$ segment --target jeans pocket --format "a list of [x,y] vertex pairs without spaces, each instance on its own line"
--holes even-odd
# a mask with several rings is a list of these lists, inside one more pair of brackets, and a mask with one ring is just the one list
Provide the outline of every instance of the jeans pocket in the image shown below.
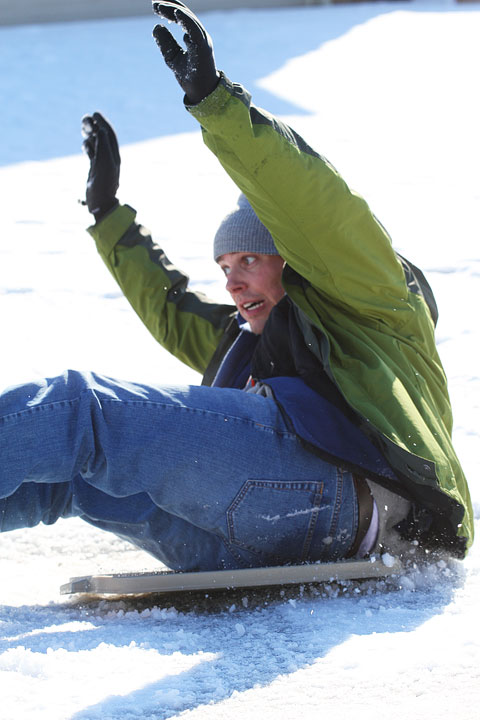
[[322,504],[324,486],[322,482],[312,481],[280,481],[255,479],[246,482],[227,510],[227,520],[229,540],[231,544],[249,551],[273,558],[281,562],[300,562],[307,559],[311,542],[321,515],[325,515],[324,521],[327,531],[330,526],[332,514],[331,506]]

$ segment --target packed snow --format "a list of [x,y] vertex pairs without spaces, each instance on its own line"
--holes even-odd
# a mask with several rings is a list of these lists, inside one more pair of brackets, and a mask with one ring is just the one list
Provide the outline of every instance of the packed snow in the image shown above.
[[[1,535],[0,652],[0,719],[90,720],[264,718],[369,718],[380,713],[394,719],[480,717],[480,547],[477,542],[464,562],[441,562],[392,580],[188,596],[109,599],[60,596],[58,587],[73,575],[158,569],[157,561],[113,537],[73,520]],[[198,382],[200,378],[165,353],[146,332],[104,268],[85,229],[91,220],[81,204],[89,162],[81,153],[80,117],[98,108],[115,124],[122,147],[121,200],[133,205],[174,262],[189,272],[194,286],[219,299],[226,299],[222,278],[211,258],[211,238],[219,220],[232,207],[238,192],[202,144],[198,127],[183,109],[181,93],[151,38],[154,17],[0,28],[0,81],[1,111],[0,186],[2,201],[0,259],[1,387],[74,367],[138,381]],[[364,195],[393,238],[396,248],[423,268],[437,296],[440,312],[437,339],[448,377],[455,418],[454,440],[470,483],[478,531],[480,512],[479,448],[480,398],[478,298],[480,289],[480,97],[478,91],[480,5],[415,1],[204,13],[202,17],[214,41],[217,62],[230,78],[247,86],[257,103],[286,120],[339,169],[351,186]]]

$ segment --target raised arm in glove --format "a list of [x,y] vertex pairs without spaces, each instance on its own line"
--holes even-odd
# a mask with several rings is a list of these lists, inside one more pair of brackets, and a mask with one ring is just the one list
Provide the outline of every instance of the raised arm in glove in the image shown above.
[[90,115],[84,116],[82,120],[82,132],[85,138],[83,147],[90,160],[90,167],[87,182],[85,203],[97,222],[119,203],[116,197],[119,185],[120,164],[121,162],[117,138],[113,129],[107,121],[98,111]]
[[153,34],[168,67],[173,71],[178,82],[184,91],[186,104],[193,105],[197,104],[213,91],[218,83],[220,76],[216,68],[212,42],[210,37],[197,17],[181,2],[175,0],[168,2],[153,2],[153,9],[156,14],[170,21],[180,24],[185,31],[184,39],[186,50],[181,47],[166,27],[162,25],[156,25]]

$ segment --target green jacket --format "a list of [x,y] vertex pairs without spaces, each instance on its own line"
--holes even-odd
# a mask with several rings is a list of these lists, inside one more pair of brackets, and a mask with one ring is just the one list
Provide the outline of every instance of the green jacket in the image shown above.
[[[451,442],[452,419],[445,375],[435,346],[434,324],[421,284],[406,270],[393,250],[389,236],[361,197],[352,192],[330,163],[313,151],[293,130],[251,104],[249,93],[223,76],[218,88],[197,106],[187,108],[201,125],[205,142],[240,189],[245,193],[261,221],[269,229],[286,264],[283,279],[285,290],[297,308],[299,321],[305,340],[358,417],[363,432],[380,448],[401,481],[399,486],[391,487],[434,514],[434,543],[461,557],[473,540],[473,513],[467,484]],[[102,257],[137,313],[162,345],[211,381],[216,368],[236,335],[235,306],[217,304],[188,289],[188,278],[172,266],[145,229],[135,223],[135,212],[127,206],[120,206],[90,230]]]

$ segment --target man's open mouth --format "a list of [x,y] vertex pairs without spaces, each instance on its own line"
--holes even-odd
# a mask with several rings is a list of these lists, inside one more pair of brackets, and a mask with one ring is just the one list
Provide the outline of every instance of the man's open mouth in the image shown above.
[[256,309],[260,307],[264,304],[264,300],[257,300],[259,301],[255,301],[244,303],[241,307],[248,312]]

